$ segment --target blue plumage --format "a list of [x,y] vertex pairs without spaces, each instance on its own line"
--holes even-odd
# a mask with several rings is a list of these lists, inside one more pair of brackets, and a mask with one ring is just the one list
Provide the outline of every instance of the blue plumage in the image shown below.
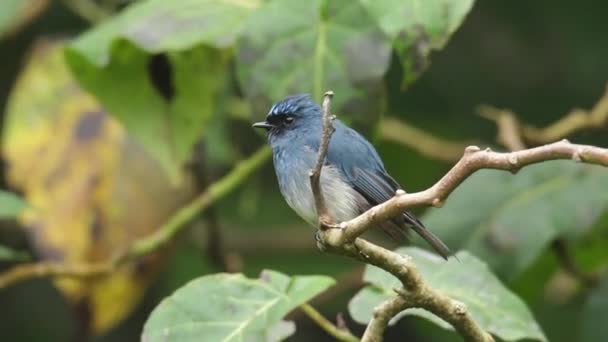
[[[322,130],[321,109],[307,94],[289,96],[272,106],[265,121],[252,125],[258,128],[265,128],[268,132],[268,140],[273,152],[273,161],[280,189],[287,202],[300,216],[313,225],[317,225],[317,216],[308,176],[309,170],[313,168],[316,161]],[[330,142],[325,165],[321,174],[321,186],[331,217],[339,222],[350,220],[371,207],[392,198],[401,187],[386,171],[382,161],[373,146],[360,134],[335,119],[333,123],[335,131]],[[382,229],[393,237],[403,236],[407,227],[411,227],[445,258],[451,254],[446,245],[423,226],[421,222],[406,210],[403,215],[395,218],[381,225]]]

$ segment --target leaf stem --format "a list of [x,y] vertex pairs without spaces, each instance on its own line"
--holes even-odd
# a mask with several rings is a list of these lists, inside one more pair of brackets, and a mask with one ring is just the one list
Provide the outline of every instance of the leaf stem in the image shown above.
[[28,279],[53,276],[90,277],[102,276],[114,272],[118,267],[135,258],[143,256],[160,248],[170,241],[173,237],[185,227],[187,223],[203,210],[213,203],[233,190],[245,180],[252,173],[267,161],[271,155],[269,147],[264,146],[257,151],[247,159],[240,162],[225,176],[211,185],[199,196],[178,211],[162,226],[156,232],[137,241],[124,253],[120,254],[115,258],[108,262],[81,264],[67,264],[60,262],[45,262],[20,264],[0,274],[0,289]]
[[307,303],[304,304],[299,307],[306,315],[318,325],[326,332],[335,338],[340,341],[347,342],[358,342],[361,340],[353,335],[350,331],[343,329],[338,328],[338,327],[326,318],[318,311],[313,307]]
[[127,257],[134,258],[144,255],[156,249],[170,241],[175,234],[185,227],[187,223],[199,213],[220,198],[230,192],[270,157],[270,149],[266,147],[261,148],[247,159],[235,166],[231,172],[216,182],[212,184],[200,195],[187,205],[183,207],[175,214],[162,226],[154,233],[135,242],[128,252]]

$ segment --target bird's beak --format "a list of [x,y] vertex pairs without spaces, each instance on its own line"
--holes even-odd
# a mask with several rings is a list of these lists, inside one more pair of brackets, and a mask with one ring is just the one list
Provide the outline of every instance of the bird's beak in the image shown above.
[[261,121],[263,122],[258,122],[253,124],[252,127],[255,128],[263,128],[267,130],[268,130],[274,127],[274,126],[266,121]]

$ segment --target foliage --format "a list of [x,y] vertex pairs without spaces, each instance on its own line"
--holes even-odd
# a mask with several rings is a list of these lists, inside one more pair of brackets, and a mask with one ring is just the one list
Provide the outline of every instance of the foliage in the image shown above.
[[[103,261],[138,238],[147,235],[166,219],[172,211],[188,199],[191,191],[185,187],[173,188],[160,168],[125,131],[91,96],[80,89],[71,76],[64,62],[62,43],[39,42],[11,94],[7,110],[3,140],[3,154],[11,166],[7,177],[12,186],[22,190],[29,205],[19,217],[26,233],[35,244],[35,253],[41,258],[71,263]],[[99,332],[106,330],[129,314],[142,297],[143,291],[157,272],[159,260],[150,258],[120,268],[114,275],[91,284],[68,278],[58,278],[56,283],[73,304],[87,300],[90,310],[92,330]],[[8,205],[15,207],[13,199]]]
[[[452,298],[465,304],[467,308],[478,323],[486,330],[506,341],[516,341],[525,338],[546,341],[546,338],[527,307],[519,298],[504,287],[485,264],[474,256],[465,251],[458,252],[453,259],[446,262],[440,257],[429,252],[413,247],[401,248],[396,251],[400,254],[411,257],[430,286],[443,292]],[[354,320],[362,324],[368,323],[372,317],[374,309],[380,303],[394,296],[394,288],[399,287],[399,281],[392,275],[374,266],[368,265],[365,271],[363,279],[368,285],[361,290],[354,296],[349,305],[349,311]],[[445,329],[454,329],[447,323],[430,312],[417,308],[407,309],[390,321],[392,325],[405,315],[415,315],[429,320]]]
[[275,271],[263,271],[258,279],[249,279],[240,274],[219,274],[204,276],[189,283],[164,300],[152,313],[144,329],[142,340],[148,341],[164,341],[168,339],[183,341],[198,341],[202,340],[219,341],[276,341],[288,337],[293,332],[291,328],[285,334],[286,325],[280,320],[292,310],[326,289],[335,282],[330,278],[321,276],[295,276],[291,277]]
[[608,332],[608,328],[605,323],[606,314],[608,313],[608,277],[604,277],[598,287],[586,300],[586,301],[581,318],[582,322],[582,332],[581,341],[595,341],[602,340]]
[[[424,144],[427,130],[444,138],[477,139],[482,146],[494,143],[495,126],[465,114],[484,101],[518,109],[520,121],[541,126],[557,119],[566,108],[588,107],[605,81],[608,45],[597,44],[605,35],[603,10],[541,2],[513,5],[465,0],[104,0],[84,1],[10,0],[0,3],[0,58],[6,67],[0,70],[0,103],[6,102],[2,130],[3,185],[11,190],[0,192],[0,273],[30,262],[86,263],[110,260],[169,222],[197,221],[174,245],[121,265],[112,274],[92,278],[54,277],[53,284],[67,300],[64,308],[42,281],[0,290],[0,318],[4,323],[0,339],[43,341],[82,330],[84,335],[102,335],[101,340],[237,340],[281,340],[291,337],[315,341],[326,337],[302,323],[294,309],[321,293],[340,293],[323,299],[323,312],[345,311],[348,295],[361,279],[346,273],[356,266],[348,261],[316,252],[311,231],[291,227],[298,221],[279,196],[270,166],[248,181],[233,172],[264,140],[250,130],[250,123],[263,117],[271,103],[290,93],[310,92],[317,101],[328,88],[336,93],[333,112],[372,138],[383,137],[377,126],[388,112],[401,127],[409,121],[422,128],[414,144]],[[502,340],[597,341],[606,335],[602,319],[607,311],[607,265],[608,174],[604,168],[554,161],[527,168],[516,174],[482,170],[465,181],[441,208],[428,210],[422,221],[458,254],[447,262],[418,248],[398,248],[398,252],[412,257],[428,285],[465,304],[473,317],[485,329]],[[376,144],[390,173],[410,191],[426,188],[445,172],[447,166],[393,144]],[[347,324],[358,336],[380,302],[395,295],[396,279],[368,264],[363,279],[367,284],[350,300]],[[392,320],[387,336],[416,340],[454,340],[451,325],[422,309],[407,309]],[[605,146],[605,129],[572,136],[577,142]],[[37,326],[26,303],[54,310]],[[570,246],[572,255],[556,255],[553,245],[556,238]],[[217,184],[240,189],[229,196],[217,195]],[[103,19],[84,31],[74,13],[87,20]],[[271,267],[282,271],[264,271],[258,279],[245,276]],[[22,63],[23,50],[34,38],[38,38]],[[58,316],[79,328],[51,323]],[[69,42],[56,39],[68,32],[78,32]],[[189,202],[195,192],[215,194]],[[229,270],[243,273],[214,273]]]
[[[603,167],[577,165],[567,161],[553,161],[525,168],[514,177],[507,173],[497,171],[483,170],[470,177],[450,198],[441,210],[432,210],[423,220],[446,240],[450,246],[468,250],[487,262],[498,275],[505,279],[514,279],[530,266],[548,245],[557,237],[576,238],[584,235],[597,221],[606,210],[608,205],[608,193],[594,190],[608,186],[608,174]],[[483,196],[475,195],[480,189],[486,189]]]
[[[210,1],[182,0],[169,3],[161,0],[147,0],[134,5],[76,40],[67,51],[68,62],[85,88],[93,93],[161,163],[174,179],[179,179],[178,169],[188,156],[193,144],[204,132],[205,124],[216,107],[214,101],[221,86],[222,57],[214,48],[228,52],[237,49],[236,68],[242,90],[253,102],[253,109],[262,110],[287,93],[310,92],[319,100],[325,88],[330,88],[340,95],[335,106],[338,112],[345,111],[361,118],[370,113],[379,113],[383,97],[382,79],[389,65],[391,41],[397,45],[406,43],[412,49],[427,49],[417,46],[427,44],[416,38],[392,40],[381,31],[379,25],[386,27],[382,14],[391,10],[374,8],[373,12],[380,23],[370,16],[363,5],[357,1],[341,0],[337,1],[317,0],[304,2],[295,0],[273,1],[262,4],[256,1]],[[423,20],[403,28],[429,29],[434,45],[446,40],[470,8],[472,1],[460,0],[464,5],[448,17],[455,21],[443,32],[433,29],[443,19],[425,14]],[[166,70],[155,70],[150,56],[162,54]],[[154,77],[167,77],[171,80],[166,90],[155,88]],[[439,11],[443,4],[434,3],[423,8]],[[429,55],[427,51],[416,57],[418,63],[423,63]],[[402,60],[411,64],[412,59],[402,56]],[[166,75],[154,76],[157,71]],[[393,15],[388,21],[397,20]],[[161,17],[162,27],[157,25]]]
[[17,216],[26,206],[25,202],[15,194],[5,191],[0,191],[0,218],[13,218]]

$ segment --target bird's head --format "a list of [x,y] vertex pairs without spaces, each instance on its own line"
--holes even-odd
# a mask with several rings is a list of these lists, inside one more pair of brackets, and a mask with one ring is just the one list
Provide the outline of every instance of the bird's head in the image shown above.
[[308,127],[316,124],[320,124],[321,107],[314,102],[309,94],[301,94],[288,96],[282,100],[273,105],[267,115],[265,121],[254,123],[253,128],[262,128],[267,130],[271,136],[276,136],[303,127]]

